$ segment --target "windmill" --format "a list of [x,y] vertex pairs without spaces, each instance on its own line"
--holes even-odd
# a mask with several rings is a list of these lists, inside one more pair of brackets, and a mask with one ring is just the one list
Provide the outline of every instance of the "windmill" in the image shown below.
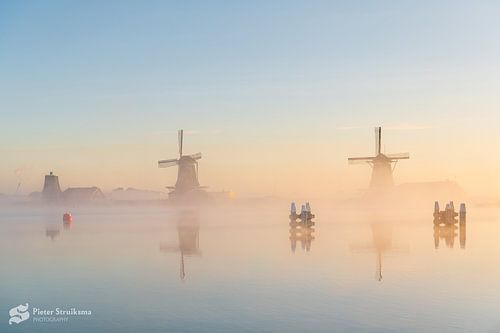
[[349,164],[368,164],[372,169],[372,174],[370,184],[369,186],[370,190],[384,190],[390,188],[394,185],[393,176],[393,172],[398,161],[404,159],[409,159],[409,153],[386,154],[381,152],[382,134],[382,127],[375,127],[375,157],[354,157],[348,158]]
[[190,155],[183,155],[183,129],[178,130],[178,136],[179,158],[175,159],[162,160],[158,161],[158,168],[165,168],[177,165],[178,167],[178,171],[177,180],[175,186],[166,188],[173,190],[170,194],[174,194],[181,195],[189,192],[193,190],[201,188],[198,179],[198,160],[202,157],[201,153],[198,153]]

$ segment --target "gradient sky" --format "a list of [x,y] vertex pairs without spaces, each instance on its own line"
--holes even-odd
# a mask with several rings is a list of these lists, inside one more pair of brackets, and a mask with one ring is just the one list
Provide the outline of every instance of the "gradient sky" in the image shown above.
[[411,160],[397,165],[396,182],[455,179],[471,194],[500,195],[498,142],[500,119],[500,3],[493,1],[305,1],[1,1],[0,6],[0,152],[0,193],[15,193],[20,182],[19,194],[41,189],[44,174],[51,170],[59,174],[62,187],[98,185],[107,191],[119,186],[158,189],[175,182],[176,170],[157,169],[157,159],[177,157],[176,129],[186,128],[186,153],[201,151],[200,181],[214,190],[231,189],[244,194],[351,193],[367,185],[370,173],[368,167],[346,165],[348,155],[368,155],[374,150],[373,126],[385,125],[384,138],[387,152],[411,152]]

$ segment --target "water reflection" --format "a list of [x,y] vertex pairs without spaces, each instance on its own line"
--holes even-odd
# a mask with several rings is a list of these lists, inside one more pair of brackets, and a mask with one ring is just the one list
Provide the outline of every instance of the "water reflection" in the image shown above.
[[58,237],[60,233],[60,229],[58,227],[54,226],[50,226],[46,227],[46,237],[50,238],[53,241]]
[[457,223],[439,224],[435,224],[433,229],[434,243],[435,248],[438,249],[443,240],[445,242],[445,246],[449,248],[454,248],[455,238],[459,237],[460,248],[465,249],[466,245],[466,225],[465,221]]
[[[46,223],[45,235],[53,241],[57,238],[61,236],[61,231],[60,224],[55,222],[58,220],[55,216],[47,216],[45,217]],[[71,223],[63,222],[63,227],[64,231],[69,231],[71,228]]]
[[290,220],[289,225],[290,227],[289,231],[290,237],[291,249],[292,253],[295,253],[297,245],[297,242],[299,242],[303,251],[308,252],[310,251],[312,242],[315,238],[313,234],[315,230],[314,228],[315,222],[311,221],[315,216],[311,211],[309,203],[302,205],[301,213],[297,215],[295,203],[292,202],[291,207],[291,211],[289,216]]
[[297,246],[297,242],[299,242],[301,247],[303,251],[309,252],[311,248],[311,243],[315,238],[313,234],[314,232],[314,227],[300,226],[290,226],[290,236],[291,250],[294,254]]
[[365,244],[355,245],[351,246],[351,250],[356,252],[360,252],[365,251],[375,252],[376,256],[376,260],[375,277],[377,281],[382,281],[383,277],[383,255],[390,251],[398,250],[401,249],[393,244],[392,235],[392,225],[385,223],[379,222],[375,222],[370,224],[372,239],[371,243]]
[[71,230],[72,223],[63,223],[63,226],[64,230],[68,231]]
[[180,278],[183,282],[186,278],[185,267],[185,257],[196,256],[201,254],[199,247],[199,217],[197,211],[188,210],[186,211],[181,211],[178,217],[177,227],[178,239],[177,245],[172,245],[164,243],[160,244],[160,251],[168,253],[173,253],[178,252],[180,255]]

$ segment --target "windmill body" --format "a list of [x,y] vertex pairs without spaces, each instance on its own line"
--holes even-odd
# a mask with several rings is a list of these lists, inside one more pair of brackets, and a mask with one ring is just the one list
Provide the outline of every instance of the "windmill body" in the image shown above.
[[190,156],[183,156],[179,159],[178,166],[178,173],[177,180],[175,186],[175,190],[182,192],[188,191],[192,189],[197,188],[200,186],[198,179],[197,166],[197,161]]
[[392,165],[392,161],[388,157],[383,154],[380,154],[372,160],[372,173],[371,180],[369,185],[370,189],[379,189],[390,188],[394,186]]
[[393,173],[395,165],[400,159],[409,159],[409,153],[386,154],[382,153],[381,148],[382,137],[381,134],[381,127],[377,127],[375,130],[375,156],[369,157],[356,157],[348,158],[348,162],[351,164],[368,164],[372,169],[372,174],[369,189],[372,192],[377,192],[379,193],[388,190],[394,186]]

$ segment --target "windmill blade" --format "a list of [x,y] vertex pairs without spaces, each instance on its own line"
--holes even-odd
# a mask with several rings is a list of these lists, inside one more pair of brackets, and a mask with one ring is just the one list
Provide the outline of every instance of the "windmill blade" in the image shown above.
[[406,152],[402,153],[398,153],[390,154],[386,154],[387,157],[391,159],[409,159],[410,157],[410,156],[409,152]]
[[373,161],[371,160],[365,159],[367,160],[348,160],[348,164],[351,165],[355,165],[371,163]]
[[373,161],[373,157],[350,157],[352,158],[348,158],[347,161],[350,164],[364,164],[369,163]]
[[180,269],[180,278],[183,282],[184,281],[186,276],[185,269],[184,260],[184,256],[181,250],[181,254]]
[[356,157],[354,158],[348,158],[348,163],[352,165],[353,164],[362,164],[369,163],[373,161],[374,157]]
[[378,156],[381,152],[381,127],[375,127],[375,155]]
[[195,160],[201,159],[202,158],[202,154],[200,153],[201,152],[197,153],[189,155],[189,157]]
[[179,154],[182,158],[183,144],[183,129],[179,129],[181,130],[178,130],[178,142],[179,150]]
[[177,165],[179,161],[178,159],[171,159],[167,160],[162,160],[158,161],[158,167],[160,168],[164,168],[172,166]]

